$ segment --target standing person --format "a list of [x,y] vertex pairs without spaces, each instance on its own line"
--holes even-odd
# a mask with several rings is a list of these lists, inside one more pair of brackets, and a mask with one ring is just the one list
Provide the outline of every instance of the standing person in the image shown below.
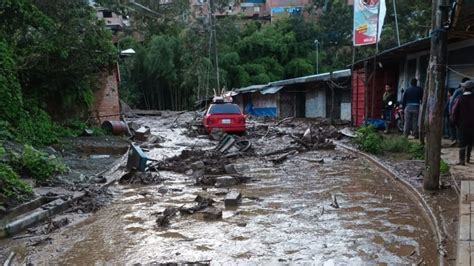
[[417,85],[418,82],[416,78],[413,78],[410,83],[411,86],[404,92],[403,98],[402,105],[404,109],[405,120],[404,129],[404,134],[406,137],[412,132],[414,137],[418,139],[418,118],[420,106],[423,96],[423,89]]
[[457,127],[458,131],[459,149],[459,160],[458,165],[465,165],[466,162],[470,163],[471,152],[474,139],[474,96],[473,92],[474,86],[474,81],[468,81],[460,84],[463,89],[463,94],[454,100],[453,107],[453,121]]
[[[459,89],[456,89],[451,98],[449,105],[450,116],[452,117],[453,107],[454,103],[463,93],[463,89],[461,85],[462,84],[470,80],[469,78],[463,78],[458,88]],[[457,132],[459,131],[457,127],[457,126],[454,125],[453,129],[456,133],[453,135],[451,140],[453,141],[451,145],[451,146],[455,146],[457,143],[459,139],[458,134]]]
[[393,108],[395,104],[396,99],[396,95],[389,84],[385,84],[385,91],[383,95],[382,101],[383,111],[383,118],[385,125],[385,129],[384,133],[388,134],[390,132],[390,128],[392,120],[392,114]]
[[449,107],[450,101],[455,90],[455,88],[449,88],[446,101],[444,108],[444,138],[449,139],[455,139],[455,128],[451,120],[450,119],[450,111]]

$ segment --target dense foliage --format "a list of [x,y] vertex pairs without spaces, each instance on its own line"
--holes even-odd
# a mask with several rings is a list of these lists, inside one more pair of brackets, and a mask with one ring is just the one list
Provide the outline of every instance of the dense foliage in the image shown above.
[[0,122],[7,126],[13,137],[20,141],[35,144],[50,143],[66,133],[51,120],[50,116],[62,120],[80,116],[87,117],[87,111],[93,100],[93,91],[97,86],[98,74],[116,59],[116,50],[111,41],[111,35],[102,22],[97,20],[93,9],[87,6],[84,1],[50,0],[43,1],[35,0],[2,0],[0,4],[0,72]]
[[60,137],[73,134],[75,129],[64,128],[64,124],[73,121],[77,124],[83,125],[88,116],[87,112],[93,101],[93,92],[97,86],[99,74],[116,60],[117,53],[111,39],[111,34],[103,22],[97,20],[94,9],[87,5],[87,0],[1,0],[0,6],[0,145],[0,200],[0,206],[12,201],[22,201],[31,195],[31,187],[20,179],[18,172],[43,181],[56,173],[65,171],[65,166],[61,161],[50,157],[29,145],[25,146],[21,155],[15,161],[6,161],[3,157],[8,152],[3,147],[3,141],[8,140],[35,145],[41,145],[57,142]]
[[0,163],[0,208],[6,200],[1,198],[2,195],[11,201],[12,200],[21,201],[28,197],[28,196],[32,194],[32,190],[30,186],[25,182],[21,180],[16,172],[8,165],[4,163]]

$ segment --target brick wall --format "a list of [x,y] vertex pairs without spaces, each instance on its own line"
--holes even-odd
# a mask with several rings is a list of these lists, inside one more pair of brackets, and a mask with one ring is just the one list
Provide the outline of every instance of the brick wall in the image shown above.
[[93,106],[91,110],[91,115],[92,119],[99,123],[101,123],[106,120],[120,120],[120,109],[118,88],[119,82],[119,78],[118,65],[113,65],[109,70],[105,70],[99,84],[99,89],[95,91],[94,100]]

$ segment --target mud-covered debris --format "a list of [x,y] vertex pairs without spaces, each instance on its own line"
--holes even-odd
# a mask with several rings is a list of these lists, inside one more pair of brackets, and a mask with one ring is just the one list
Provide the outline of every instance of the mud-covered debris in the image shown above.
[[226,134],[223,129],[217,128],[213,128],[210,133],[209,135],[210,139],[218,141],[220,141]]
[[[197,150],[183,150],[180,155],[168,158],[162,161],[156,162],[149,167],[153,167],[159,170],[165,170],[177,172],[184,173],[191,169],[191,165],[196,162],[201,161],[204,163],[205,167],[200,169],[204,171],[204,173],[201,172],[197,177],[206,174],[213,174],[217,175],[226,173],[225,172],[224,166],[232,162],[233,160],[228,158],[224,158],[220,152],[213,151],[209,150],[205,151],[196,149]],[[200,166],[203,165],[199,162]]]
[[213,202],[214,203],[216,202],[212,199],[210,194],[206,192],[199,192],[194,201],[201,205],[206,204],[208,206],[212,206]]
[[29,246],[38,246],[44,244],[49,244],[51,243],[53,239],[51,237],[47,236],[45,237],[41,237],[33,239],[31,239],[28,245]]
[[203,161],[197,161],[191,164],[191,169],[194,171],[201,169],[204,169],[205,167],[205,165]]
[[209,194],[202,192],[204,193],[199,193],[195,199],[197,203],[196,205],[189,207],[183,206],[179,208],[180,213],[185,214],[193,214],[204,209],[212,206],[215,201],[211,198],[210,198]]
[[179,210],[173,207],[167,207],[163,212],[163,213],[157,216],[156,222],[157,226],[161,227],[165,227],[169,225],[170,223],[170,219],[174,217],[178,211]]
[[70,222],[70,220],[66,217],[65,217],[61,219],[55,219],[49,220],[45,228],[44,229],[44,233],[47,234],[52,232],[69,224]]
[[244,172],[249,170],[250,169],[248,165],[244,164],[229,164],[224,166],[225,172],[228,174],[236,174],[240,173],[240,174]]
[[91,182],[96,183],[102,184],[107,182],[107,178],[102,175],[98,175],[100,176],[96,176],[91,179]]
[[222,218],[222,210],[213,206],[211,206],[197,212],[201,215],[204,220],[217,220]]
[[202,175],[196,178],[196,185],[209,186],[213,186],[215,184],[217,176],[213,175]]
[[238,206],[241,202],[242,197],[240,192],[238,191],[231,191],[225,196],[224,201],[226,207]]
[[151,171],[143,172],[135,171],[131,171],[123,175],[119,181],[120,184],[142,184],[146,185],[153,184],[158,184],[163,182],[163,180],[158,172],[149,172]]
[[332,206],[334,208],[338,208],[340,207],[338,203],[336,195],[333,194],[332,197],[332,203],[329,205]]
[[279,164],[283,162],[291,156],[297,154],[297,152],[298,151],[295,150],[291,151],[275,158],[269,160],[271,161],[275,164]]
[[112,194],[109,193],[107,187],[99,188],[94,187],[90,187],[85,190],[86,195],[72,203],[71,207],[69,212],[73,212],[86,213],[95,212],[104,206],[109,203],[112,198]]

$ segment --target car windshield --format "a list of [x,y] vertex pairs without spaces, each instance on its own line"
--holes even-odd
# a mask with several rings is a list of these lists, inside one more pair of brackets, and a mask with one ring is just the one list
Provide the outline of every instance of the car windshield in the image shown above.
[[208,113],[211,114],[217,114],[221,113],[230,114],[239,114],[241,113],[240,109],[237,105],[233,104],[213,104],[215,105],[211,105],[211,106]]

